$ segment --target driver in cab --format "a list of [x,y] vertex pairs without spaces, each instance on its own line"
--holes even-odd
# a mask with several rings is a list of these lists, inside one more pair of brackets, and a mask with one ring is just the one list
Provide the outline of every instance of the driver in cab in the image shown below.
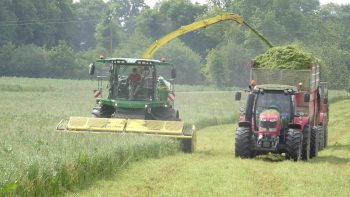
[[141,75],[137,72],[137,68],[133,68],[132,71],[132,73],[128,76],[127,81],[129,85],[129,98],[130,100],[134,100],[136,96],[140,89],[141,79]]

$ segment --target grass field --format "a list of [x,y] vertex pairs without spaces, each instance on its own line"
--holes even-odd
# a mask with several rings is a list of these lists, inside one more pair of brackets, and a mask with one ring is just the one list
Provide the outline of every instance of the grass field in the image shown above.
[[348,129],[350,125],[350,113],[348,109],[350,105],[350,100],[338,102],[331,107],[331,118],[329,126],[329,144],[328,148],[319,153],[318,157],[306,162],[295,162],[284,160],[284,158],[276,155],[261,156],[254,159],[245,159],[235,158],[233,154],[234,134],[235,125],[225,125],[206,128],[198,132],[198,151],[191,155],[179,153],[173,156],[157,159],[151,159],[133,164],[124,170],[114,178],[99,181],[92,187],[84,191],[66,194],[69,196],[326,196],[349,196],[350,190],[350,133]]
[[[0,114],[0,195],[8,195],[11,191],[15,191],[17,195],[27,196],[34,195],[38,196],[52,195],[85,187],[92,184],[97,179],[104,178],[116,173],[120,168],[124,168],[133,161],[151,157],[156,158],[174,154],[178,149],[178,144],[168,140],[135,136],[103,135],[82,135],[58,133],[54,129],[59,120],[73,116],[90,116],[90,112],[95,101],[92,95],[92,91],[96,86],[96,81],[88,81],[41,79],[12,78],[1,77],[0,82],[0,91],[1,95]],[[176,105],[180,110],[180,116],[185,122],[196,124],[197,128],[203,128],[207,126],[235,122],[239,107],[244,104],[244,99],[240,102],[234,102],[232,91],[216,91],[211,87],[193,87],[193,92],[189,86],[177,86]],[[332,93],[332,100],[348,98],[349,94],[342,91]],[[221,143],[221,140],[232,141],[231,130],[224,139],[217,139],[216,146],[232,146],[232,144]],[[207,156],[216,155],[215,148],[208,142],[209,149],[199,150]],[[193,158],[189,155],[181,155],[188,160]],[[218,134],[213,134],[213,139]],[[199,142],[199,147],[204,145]]]
[[[73,116],[89,116],[95,101],[92,95],[92,91],[96,86],[96,81],[55,80],[51,79],[0,78],[0,91],[1,95],[0,112],[0,194],[6,194],[15,188],[18,195],[32,195],[55,194],[65,191],[83,187],[99,177],[105,177],[113,173],[121,166],[131,161],[138,160],[148,157],[161,157],[178,151],[178,144],[168,140],[135,136],[103,135],[82,135],[58,133],[54,129],[59,120]],[[187,122],[197,124],[201,127],[211,124],[220,124],[224,122],[232,122],[233,113],[239,104],[232,101],[233,93],[224,91],[216,92],[188,92],[190,87],[186,86],[178,86],[184,90],[176,94],[176,104],[180,109],[182,119]],[[106,168],[102,166],[107,164],[110,168]],[[198,86],[193,88],[198,90]]]

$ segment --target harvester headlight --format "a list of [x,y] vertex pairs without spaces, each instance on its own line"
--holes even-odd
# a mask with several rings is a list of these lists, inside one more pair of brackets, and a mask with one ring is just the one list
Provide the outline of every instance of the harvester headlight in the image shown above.
[[274,119],[270,119],[270,122],[276,122],[277,120],[277,118],[272,118]]
[[149,106],[146,104],[145,107],[146,108]]

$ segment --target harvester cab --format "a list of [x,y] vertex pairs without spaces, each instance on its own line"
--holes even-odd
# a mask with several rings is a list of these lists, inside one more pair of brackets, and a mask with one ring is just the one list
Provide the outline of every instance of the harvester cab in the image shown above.
[[105,98],[97,97],[96,101],[97,105],[92,112],[92,116],[100,118],[109,118],[113,117],[118,118],[143,119],[150,120],[179,120],[179,112],[174,109],[174,84],[157,75],[158,68],[169,68],[169,72],[174,73],[172,65],[166,62],[155,60],[124,58],[110,58],[108,59],[98,59],[96,63],[105,63],[109,70],[108,96]]
[[[103,90],[102,83],[104,77],[98,76],[98,88],[95,92],[96,100],[96,105],[92,111],[92,118],[84,117],[72,117],[68,120],[62,120],[56,129],[72,132],[90,132],[137,133],[180,139],[184,152],[193,152],[195,148],[196,138],[194,126],[187,126],[180,120],[179,113],[174,107],[174,98],[175,98],[173,81],[176,76],[176,71],[172,65],[164,61],[145,59],[123,58],[100,58],[95,61],[99,64],[105,64],[109,72],[106,98],[101,95]],[[172,76],[169,81],[158,75],[158,70],[167,70],[167,67]],[[95,69],[95,64],[90,64],[89,69],[89,74],[93,76]]]

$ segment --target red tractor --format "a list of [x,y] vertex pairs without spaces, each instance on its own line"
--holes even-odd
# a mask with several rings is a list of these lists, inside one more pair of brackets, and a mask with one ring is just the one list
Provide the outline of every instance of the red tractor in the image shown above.
[[[254,68],[254,62],[251,69],[251,83],[249,86],[246,108],[242,108],[239,126],[236,131],[235,148],[235,155],[244,158],[251,158],[261,154],[274,153],[285,154],[286,158],[296,161],[301,159],[306,160],[317,156],[319,150],[327,146],[328,130],[327,131],[328,115],[328,95],[326,83],[320,81],[320,66],[316,64],[310,66],[309,70],[272,69]],[[236,100],[241,100],[241,92],[236,92]]]

